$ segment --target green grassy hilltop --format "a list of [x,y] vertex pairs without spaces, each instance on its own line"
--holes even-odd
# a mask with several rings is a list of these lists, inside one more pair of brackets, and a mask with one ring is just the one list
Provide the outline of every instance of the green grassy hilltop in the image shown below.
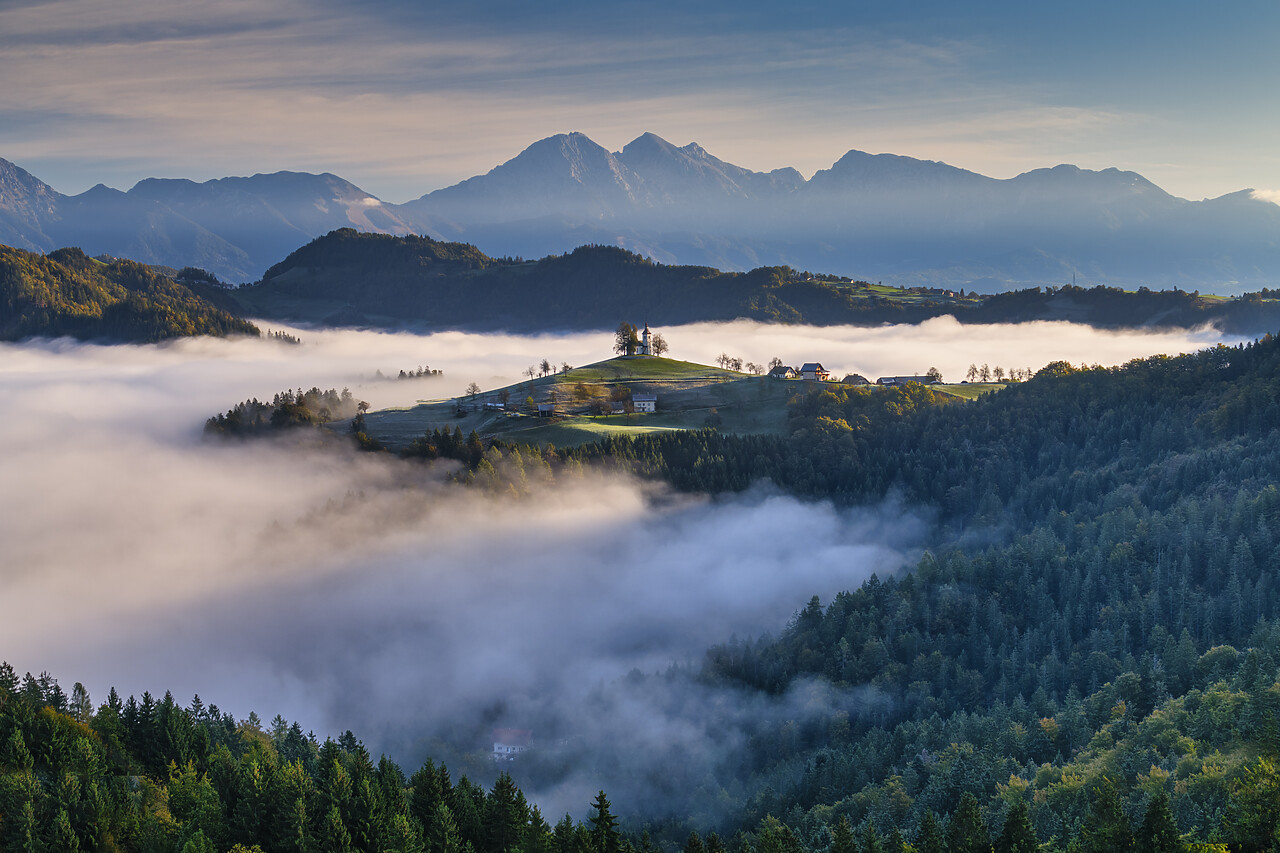
[[[367,433],[393,448],[404,447],[415,438],[435,428],[457,429],[514,442],[573,446],[614,434],[639,434],[669,430],[694,429],[717,422],[722,430],[738,433],[781,433],[785,428],[787,400],[801,388],[798,381],[773,379],[679,360],[644,356],[624,356],[515,384],[502,389],[487,389],[474,396],[424,402],[409,408],[375,411],[366,415]],[[656,413],[613,412],[615,402],[625,408],[632,394],[657,394]],[[555,416],[541,417],[527,403],[531,397],[535,404],[555,401]]]
[[[550,444],[560,447],[575,446],[613,435],[631,435],[714,426],[730,434],[785,434],[787,430],[787,402],[796,394],[816,387],[801,380],[783,380],[673,359],[645,356],[622,356],[468,396],[423,402],[414,406],[369,412],[365,419],[368,434],[393,449],[402,449],[425,432],[437,429],[459,430],[515,443]],[[624,410],[633,394],[656,394],[657,410],[651,414]],[[970,398],[1000,385],[935,386],[938,390]],[[553,416],[540,417],[535,406],[555,402]],[[833,388],[841,383],[823,383]]]

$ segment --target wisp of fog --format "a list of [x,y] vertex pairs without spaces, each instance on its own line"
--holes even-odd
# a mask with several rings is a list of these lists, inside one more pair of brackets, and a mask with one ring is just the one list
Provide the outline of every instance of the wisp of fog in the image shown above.
[[[868,692],[808,684],[764,707],[752,697],[716,695],[688,679],[651,677],[674,663],[696,665],[709,644],[780,629],[814,594],[823,598],[911,565],[928,531],[930,509],[885,503],[847,511],[778,494],[766,484],[733,499],[710,501],[621,477],[600,475],[540,488],[533,498],[491,497],[444,481],[444,469],[293,441],[204,442],[199,435],[204,419],[250,397],[265,399],[287,388],[345,387],[377,407],[458,394],[470,382],[498,388],[537,362],[584,364],[610,357],[608,333],[529,337],[456,333],[424,335],[290,329],[303,343],[194,338],[158,346],[105,346],[46,340],[0,347],[0,386],[10,415],[0,422],[0,539],[5,545],[0,574],[0,656],[18,667],[84,683],[99,702],[112,685],[125,695],[171,690],[183,705],[196,693],[236,715],[285,716],[324,737],[351,728],[371,747],[413,765],[434,745],[479,749],[492,726],[524,727],[586,755],[625,737],[634,762],[680,760],[686,772],[709,772],[731,752],[749,717],[759,713],[858,713],[880,701]],[[1186,352],[1219,340],[1213,331],[1155,335],[1107,333],[1061,323],[966,328],[944,318],[915,327],[817,329],[737,323],[663,329],[675,357],[708,363],[721,352],[749,360],[820,361],[835,372],[920,373],[932,365],[957,379],[971,361],[1035,368],[1051,360],[1114,363],[1157,352]],[[652,774],[585,761],[582,769],[533,794],[550,814],[582,810],[600,786],[655,809],[664,795]],[[697,711],[719,705],[732,725],[711,731]],[[377,379],[420,366],[444,371],[434,379]]]

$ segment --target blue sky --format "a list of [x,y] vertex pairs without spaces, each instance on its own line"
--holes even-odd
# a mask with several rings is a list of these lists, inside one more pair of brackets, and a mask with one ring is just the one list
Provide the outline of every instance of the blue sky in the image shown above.
[[1176,195],[1196,199],[1244,189],[1280,190],[1279,3],[1150,2],[1065,4],[918,2],[735,2],[686,0],[405,2],[114,0],[0,1],[0,154],[68,194],[101,181],[124,189],[145,176],[208,178],[285,169],[335,172],[388,201],[403,201],[486,170],[548,134],[578,130],[614,151],[647,130],[682,145],[694,140],[720,158],[760,171],[793,165],[808,177],[852,148],[940,160],[999,178],[1060,163],[1136,170]]

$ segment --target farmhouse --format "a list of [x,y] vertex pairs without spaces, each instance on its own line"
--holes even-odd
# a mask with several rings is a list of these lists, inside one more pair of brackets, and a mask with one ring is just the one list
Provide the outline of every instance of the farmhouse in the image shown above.
[[888,376],[877,378],[876,385],[889,386],[905,385],[909,382],[916,382],[922,384],[934,384],[936,380],[932,376],[926,375],[911,375],[907,376]]
[[494,729],[492,733],[493,743],[493,748],[491,756],[492,760],[510,760],[520,753],[530,749],[532,740],[532,731],[517,729]]
[[800,369],[801,377],[806,380],[813,381],[827,381],[829,378],[829,372],[819,363],[804,363]]
[[795,379],[798,375],[797,371],[792,367],[785,365],[780,365],[769,371],[768,376],[779,379]]
[[656,411],[656,407],[657,395],[650,393],[637,393],[632,395],[631,401],[635,412],[652,413]]

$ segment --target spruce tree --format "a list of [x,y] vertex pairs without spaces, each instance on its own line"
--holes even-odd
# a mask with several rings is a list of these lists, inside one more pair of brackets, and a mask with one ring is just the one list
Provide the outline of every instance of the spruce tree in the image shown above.
[[610,803],[602,789],[593,802],[594,813],[590,816],[592,853],[620,853],[621,847],[621,837],[617,827],[617,820],[610,810]]
[[1186,848],[1180,837],[1171,811],[1168,793],[1162,788],[1151,798],[1135,839],[1135,848],[1138,853],[1183,853]]
[[915,846],[917,853],[947,853],[947,849],[939,823],[936,816],[932,810],[927,810],[921,821],[916,835]]
[[1081,830],[1080,843],[1082,853],[1109,853],[1113,851],[1130,849],[1134,840],[1128,818],[1124,811],[1117,789],[1111,779],[1105,779],[1092,805]]
[[696,831],[691,831],[681,853],[705,853],[705,848],[701,838]]
[[344,823],[336,805],[330,808],[325,820],[319,849],[320,853],[353,853],[351,837]]
[[1030,820],[1029,807],[1024,799],[1019,798],[1012,805],[1007,816],[1002,830],[995,844],[995,853],[1034,853],[1038,850],[1039,842]]
[[830,848],[830,853],[858,853],[853,832],[847,817],[842,814],[832,831],[832,842]]
[[861,847],[861,853],[885,853],[880,840],[879,834],[873,822],[868,819],[864,825],[863,834],[863,839]]
[[429,853],[460,853],[462,845],[457,825],[453,817],[451,809],[445,803],[439,802],[436,807],[432,820],[426,846]]
[[951,817],[947,827],[946,838],[949,853],[992,853],[992,846],[989,833],[981,814],[980,808],[976,798],[972,793],[966,792],[961,798],[956,810]]

